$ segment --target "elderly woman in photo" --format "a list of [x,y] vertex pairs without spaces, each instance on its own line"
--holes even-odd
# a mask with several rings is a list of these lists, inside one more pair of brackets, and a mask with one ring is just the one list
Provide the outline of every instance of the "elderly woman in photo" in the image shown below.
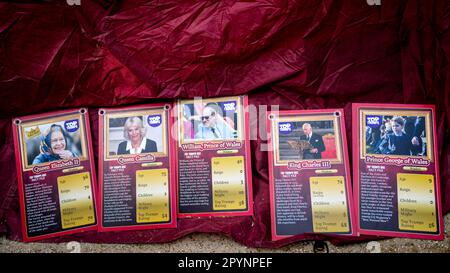
[[79,156],[71,151],[67,150],[67,136],[63,128],[59,125],[53,124],[46,130],[42,136],[40,147],[40,154],[35,157],[32,164],[38,164],[57,160],[73,158]]
[[137,117],[130,117],[125,121],[124,128],[124,137],[126,141],[119,143],[117,155],[130,154],[135,154],[146,153],[157,152],[157,146],[155,141],[146,138],[146,130],[141,119]]
[[416,154],[416,150],[420,148],[418,143],[413,143],[411,140],[411,136],[407,135],[404,129],[405,125],[405,118],[398,116],[397,117],[393,117],[391,121],[392,133],[386,134],[384,138],[379,147],[382,154],[401,155],[412,155]]

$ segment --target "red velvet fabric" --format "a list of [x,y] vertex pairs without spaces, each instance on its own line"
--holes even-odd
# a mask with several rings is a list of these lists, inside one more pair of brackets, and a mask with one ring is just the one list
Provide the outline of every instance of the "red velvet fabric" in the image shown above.
[[[347,1],[327,0],[274,0],[254,2],[229,0],[221,1],[149,1],[81,0],[81,6],[70,6],[63,1],[19,1],[15,3],[0,3],[0,228],[12,240],[21,240],[17,186],[11,126],[11,117],[79,106],[90,107],[94,146],[97,150],[97,119],[95,114],[98,107],[169,101],[176,98],[209,97],[248,94],[250,105],[279,105],[281,109],[313,109],[339,107],[345,108],[347,132],[351,151],[351,102],[436,104],[437,110],[438,138],[442,195],[445,213],[450,210],[450,167],[449,122],[450,118],[449,27],[448,0],[381,1],[381,6],[371,6],[364,0]],[[247,246],[262,247],[277,247],[303,239],[331,239],[333,243],[344,243],[369,239],[369,237],[352,238],[318,235],[302,235],[276,242],[270,242],[270,225],[267,154],[259,148],[265,140],[251,140],[255,216],[211,219],[182,219],[177,229],[106,233],[90,232],[47,241],[57,242],[75,240],[86,242],[119,243],[168,242],[194,232],[222,233]]]

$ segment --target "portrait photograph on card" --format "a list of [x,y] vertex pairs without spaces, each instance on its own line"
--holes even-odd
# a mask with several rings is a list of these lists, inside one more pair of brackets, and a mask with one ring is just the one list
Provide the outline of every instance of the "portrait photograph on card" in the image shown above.
[[96,177],[92,157],[92,149],[90,138],[89,122],[87,109],[82,108],[15,118],[13,122],[16,159],[19,187],[19,196],[21,208],[23,237],[24,241],[32,241],[89,230],[96,229],[95,186]]
[[23,127],[23,131],[24,149],[27,155],[24,158],[26,161],[25,167],[29,168],[35,165],[60,160],[74,158],[84,158],[83,151],[85,151],[85,142],[79,130],[71,131],[70,124],[76,124],[80,121],[76,120],[53,122],[42,124],[31,125],[27,127]]
[[99,231],[168,228],[176,227],[175,188],[175,162],[171,155],[173,147],[173,140],[170,136],[170,127],[173,121],[170,114],[171,104],[155,104],[118,108],[103,108],[99,110],[99,134],[100,138],[99,153],[101,157],[99,164],[99,182],[100,186]]
[[267,120],[269,152],[269,174],[272,235],[272,240],[278,240],[305,233],[327,233],[347,236],[355,234],[351,185],[343,113],[343,109],[331,109],[329,110],[299,110],[271,112],[267,113]]
[[150,115],[143,113],[131,113],[130,116],[109,117],[108,122],[108,132],[107,136],[108,142],[108,151],[107,158],[111,158],[119,156],[138,154],[167,154],[167,146],[165,129],[166,125],[161,114]]
[[237,109],[238,100],[231,100],[229,101],[211,101],[203,104],[185,103],[180,110],[182,111],[182,120],[181,129],[183,133],[182,136],[182,142],[191,142],[231,140],[238,139],[242,139],[242,114],[239,109]]
[[434,106],[424,105],[357,104],[353,104],[353,118],[356,124],[353,131],[353,137],[357,142],[354,152],[354,174],[359,230],[360,234],[440,240],[443,238],[442,231],[442,218],[440,197],[438,165],[436,154],[436,129],[434,113]]
[[334,119],[327,119],[323,117],[318,117],[318,120],[304,120],[280,122],[279,125],[279,129],[277,134],[278,144],[277,163],[282,162],[306,160],[327,160],[337,162],[342,161],[341,152],[339,131],[336,132],[336,125]]
[[178,164],[178,217],[186,217],[231,216],[252,215],[252,196],[249,142],[248,113],[244,110],[248,103],[246,96],[185,100],[179,100],[177,106],[178,146],[177,144]]

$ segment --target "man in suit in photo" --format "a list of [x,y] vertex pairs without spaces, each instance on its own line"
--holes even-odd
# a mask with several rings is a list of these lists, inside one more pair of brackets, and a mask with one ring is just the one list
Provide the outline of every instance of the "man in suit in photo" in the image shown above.
[[322,157],[321,153],[325,151],[325,147],[322,136],[313,132],[312,126],[308,123],[304,123],[302,127],[304,134],[305,135],[300,136],[300,140],[305,140],[309,142],[313,147],[312,149],[306,150],[305,149],[303,158],[306,159],[321,159]]

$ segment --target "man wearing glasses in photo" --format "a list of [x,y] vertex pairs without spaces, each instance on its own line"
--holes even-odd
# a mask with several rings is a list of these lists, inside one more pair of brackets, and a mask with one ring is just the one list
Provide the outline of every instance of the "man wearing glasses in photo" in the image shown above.
[[200,118],[201,122],[198,127],[195,135],[195,139],[212,140],[232,139],[236,138],[236,132],[224,119],[220,114],[221,110],[217,104],[208,104],[203,108],[202,114]]

